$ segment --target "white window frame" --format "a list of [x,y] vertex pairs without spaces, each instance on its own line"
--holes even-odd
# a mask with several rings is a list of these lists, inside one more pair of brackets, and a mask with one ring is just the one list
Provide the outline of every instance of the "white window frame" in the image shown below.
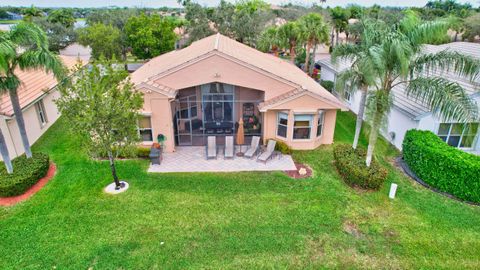
[[[308,141],[312,139],[313,124],[314,116],[313,114],[307,114],[303,113],[301,114],[296,114],[294,115],[293,126],[293,132],[292,139],[295,141]],[[310,118],[309,122],[309,126],[304,126],[296,127],[295,124],[296,121],[295,118],[300,116],[309,116]],[[309,138],[295,138],[295,129],[298,128],[309,128]]]
[[[276,132],[276,136],[280,138],[286,139],[288,136],[288,130],[289,116],[288,112],[287,112],[281,111],[283,112],[277,112],[277,119]],[[281,136],[278,132],[279,132],[279,126],[285,127],[286,131],[285,137]],[[287,125],[281,124],[280,121],[280,116],[282,115],[286,115]]]
[[[317,127],[317,131],[316,136],[317,138],[322,137],[323,133],[325,115],[325,111],[322,110],[318,112]],[[320,134],[319,132],[320,130]]]
[[46,115],[46,112],[43,100],[40,100],[34,104],[35,108],[40,125],[41,129],[42,128],[48,123],[48,119]]
[[[142,142],[152,142],[154,141],[152,121],[151,120],[151,115],[141,115],[142,118],[149,118],[150,122],[150,128],[140,128],[139,121],[137,125],[138,132]],[[141,134],[141,131],[147,131],[145,130],[150,130],[152,139],[151,141],[144,141]]]
[[[452,129],[452,128],[454,124],[460,124],[462,123],[452,122],[441,122],[443,123],[438,123],[437,128],[436,135],[439,137],[446,137],[445,143],[447,143],[447,145],[450,138]],[[459,135],[452,135],[455,136],[460,136],[459,142],[458,142],[457,146],[451,146],[459,149],[468,150],[474,149],[480,128],[480,123],[468,123],[465,125],[472,124],[478,124],[477,131],[472,142],[472,145],[469,147],[460,147],[460,145],[464,137],[465,133],[465,128],[463,128],[462,133]],[[446,134],[439,134],[441,124],[448,124],[449,126],[448,133]]]

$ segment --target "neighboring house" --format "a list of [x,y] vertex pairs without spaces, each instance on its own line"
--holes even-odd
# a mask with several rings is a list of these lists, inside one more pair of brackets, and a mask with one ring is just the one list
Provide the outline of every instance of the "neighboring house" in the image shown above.
[[7,11],[6,13],[7,13],[9,21],[10,20],[22,20],[23,18],[23,16],[19,14]]
[[84,46],[78,43],[72,43],[63,49],[58,53],[61,55],[68,56],[78,58],[84,63],[88,63],[91,58],[91,48],[88,46]]
[[165,150],[172,153],[177,145],[205,145],[207,136],[217,136],[218,144],[223,144],[224,137],[236,133],[240,119],[244,121],[244,127],[247,144],[252,136],[261,136],[264,141],[271,138],[283,141],[295,149],[312,149],[322,144],[331,144],[333,140],[337,109],[347,110],[341,102],[298,68],[285,60],[263,53],[220,34],[216,34],[193,43],[184,49],[170,52],[152,59],[130,75],[132,81],[144,95],[143,119],[139,123],[140,134],[144,143],[148,144],[156,140],[159,134],[166,136]]
[[[480,130],[479,123],[472,123],[471,128],[465,128],[460,124],[453,121],[445,121],[433,116],[428,107],[411,97],[407,97],[405,93],[405,84],[397,86],[393,90],[394,101],[392,109],[388,117],[388,125],[387,130],[382,131],[384,137],[401,150],[404,136],[409,129],[414,129],[429,130],[433,132],[449,144],[465,151],[480,154],[480,149],[479,136]],[[480,59],[480,44],[464,42],[454,42],[449,44],[437,45],[425,45],[425,51],[431,53],[437,52],[447,49],[454,51]],[[448,72],[437,71],[430,76],[444,77],[454,82],[458,82],[479,105],[480,103],[480,81],[472,82]],[[335,81],[337,73],[349,68],[349,64],[345,62],[341,61],[334,66],[330,59],[325,59],[318,62],[321,66],[321,80]],[[351,95],[345,92],[342,97],[346,104],[354,113],[358,112],[361,93],[358,91]]]
[[[53,75],[40,70],[33,70],[23,71],[19,70],[14,73],[19,77],[21,83],[18,90],[19,99],[23,112],[27,134],[31,145],[58,119],[59,113],[55,104],[54,100],[59,94],[56,88],[57,82]],[[21,139],[18,127],[8,93],[6,93],[0,96],[0,127],[3,133],[11,159],[24,153],[24,148]],[[60,56],[65,65],[71,69],[77,62],[77,58],[65,56]]]

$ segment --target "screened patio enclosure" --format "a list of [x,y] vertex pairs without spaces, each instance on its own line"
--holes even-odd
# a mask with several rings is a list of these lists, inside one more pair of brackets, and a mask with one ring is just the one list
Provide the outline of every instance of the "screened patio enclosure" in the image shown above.
[[262,132],[262,118],[257,105],[264,100],[264,93],[261,91],[220,83],[212,83],[180,90],[179,90],[172,107],[173,113],[175,140],[175,145],[186,146],[190,145],[195,146],[205,145],[208,136],[217,136],[217,144],[223,144],[225,136],[236,136],[240,119],[243,119],[244,125],[245,143],[249,143],[252,136],[261,136]]

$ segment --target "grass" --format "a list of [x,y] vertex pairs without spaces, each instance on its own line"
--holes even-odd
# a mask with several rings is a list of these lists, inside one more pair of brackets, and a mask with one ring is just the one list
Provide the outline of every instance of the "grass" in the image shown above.
[[[147,161],[123,161],[118,164],[119,174],[132,185],[123,195],[113,196],[102,193],[102,188],[111,182],[107,163],[91,161],[82,152],[78,140],[65,132],[68,123],[60,120],[34,145],[34,151],[47,151],[58,166],[57,175],[46,187],[29,200],[13,207],[0,209],[0,269],[135,269],[204,268],[225,269],[248,268],[358,268],[381,269],[389,268],[460,269],[479,269],[480,263],[480,208],[466,205],[431,192],[413,183],[390,165],[391,159],[399,153],[382,140],[379,144],[377,155],[390,172],[388,181],[379,192],[362,192],[351,189],[340,180],[332,165],[332,146],[323,146],[313,151],[294,152],[295,158],[310,165],[314,170],[314,177],[306,180],[293,180],[280,173],[236,173],[146,174]],[[351,142],[355,119],[348,113],[339,113],[335,138],[337,142]],[[388,187],[391,182],[400,184],[396,200],[388,200]]]
[[15,24],[23,20],[0,20],[0,24]]

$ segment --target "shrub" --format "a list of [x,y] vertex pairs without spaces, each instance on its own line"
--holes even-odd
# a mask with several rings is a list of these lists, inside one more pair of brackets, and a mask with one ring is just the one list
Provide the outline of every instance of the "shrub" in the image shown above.
[[281,152],[281,153],[286,155],[290,155],[292,154],[292,150],[285,142],[277,140],[274,141],[276,141],[275,150]]
[[433,133],[429,131],[409,130],[406,134],[403,143],[403,157],[406,163],[413,172],[427,184],[439,190],[453,195],[461,199],[473,202],[480,202],[480,157],[462,151],[448,145]]
[[335,164],[338,171],[346,183],[350,186],[376,190],[380,188],[385,180],[388,174],[387,170],[374,160],[368,168],[365,163],[366,153],[365,149],[361,148],[353,149],[351,145],[343,144],[335,145],[333,151]]
[[5,166],[1,166],[0,171],[0,197],[7,197],[21,195],[37,182],[40,179],[45,176],[49,168],[49,158],[47,154],[41,153],[34,153],[31,159],[27,159],[25,155],[20,156],[14,159],[12,163],[14,171],[11,175],[7,173]]
[[333,81],[325,80],[321,80],[320,83],[320,85],[330,92],[332,92],[334,87],[334,83]]

